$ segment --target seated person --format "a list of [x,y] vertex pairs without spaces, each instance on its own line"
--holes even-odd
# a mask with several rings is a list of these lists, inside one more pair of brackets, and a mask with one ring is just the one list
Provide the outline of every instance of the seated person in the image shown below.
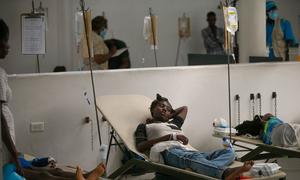
[[77,167],[76,174],[71,172],[66,172],[58,168],[52,169],[44,169],[40,168],[28,169],[23,169],[24,171],[24,177],[28,180],[42,180],[40,179],[47,180],[75,180],[73,179],[80,180],[97,180],[103,175],[105,171],[105,167],[103,164],[99,164],[95,169],[88,173],[84,174],[83,173],[81,168],[79,167]]
[[[119,69],[130,68],[131,64],[130,63],[129,51],[127,50],[124,51],[124,52],[119,55],[114,57],[110,57],[108,63],[108,68],[111,69]],[[109,54],[115,54],[118,50],[122,50],[123,48],[127,48],[126,44],[122,41],[117,39],[108,39],[110,40],[105,40],[105,43],[109,50]]]
[[[74,179],[77,175],[74,173],[64,172],[63,170],[56,168],[34,168],[34,167],[26,169],[22,167],[21,163],[19,157],[18,159],[19,154],[16,148],[15,132],[14,123],[14,119],[12,114],[9,108],[8,104],[12,96],[11,90],[8,84],[7,79],[7,75],[4,69],[0,67],[0,95],[1,119],[1,144],[2,142],[1,151],[1,159],[0,157],[1,165],[5,166],[8,171],[3,172],[3,175],[11,176],[13,172],[19,175],[24,177],[28,180],[61,180]],[[8,43],[9,37],[9,29],[6,23],[0,18],[0,60],[4,59],[7,55],[10,47]],[[103,175],[104,169],[102,173],[99,173],[101,168],[104,168],[100,165],[92,172],[85,175],[89,180],[93,180],[94,175]],[[5,179],[1,176],[0,179]],[[76,173],[80,175],[80,172]]]
[[298,145],[298,143],[297,139],[299,139],[300,130],[300,126],[299,124],[295,124],[285,123],[281,120],[273,115],[269,113],[266,113],[262,118],[263,129],[262,129],[261,133],[261,137],[264,143],[267,144],[276,146],[289,147],[293,147]]
[[[104,174],[105,168],[103,164],[98,165],[92,172],[84,174],[83,176],[82,171],[78,166],[76,174],[75,173],[63,171],[62,169],[56,168],[47,168],[49,167],[43,168],[35,167],[33,166],[29,168],[23,168],[18,157],[18,152],[10,134],[8,131],[8,127],[7,122],[5,118],[2,113],[1,123],[2,133],[2,139],[4,143],[7,147],[11,156],[11,161],[7,163],[14,165],[13,173],[14,172],[15,172],[24,177],[28,180],[42,180],[40,179],[47,180],[72,180],[77,177],[77,180],[84,180],[84,176],[85,177],[89,180],[96,180],[96,179]],[[9,164],[4,164],[7,165]]]
[[232,168],[227,168],[235,159],[235,151],[230,147],[221,150],[217,150],[210,153],[202,152],[190,149],[187,145],[189,140],[183,133],[181,129],[187,114],[187,107],[185,106],[173,110],[173,109],[167,98],[162,97],[157,93],[157,98],[152,103],[150,108],[152,119],[148,119],[146,123],[139,124],[135,133],[137,150],[143,153],[150,151],[150,159],[155,159],[155,154],[158,153],[162,155],[165,164],[183,169],[190,169],[198,173],[217,178],[222,179],[232,180],[238,177],[243,173],[250,170],[253,164],[253,161],[247,161],[242,167]]

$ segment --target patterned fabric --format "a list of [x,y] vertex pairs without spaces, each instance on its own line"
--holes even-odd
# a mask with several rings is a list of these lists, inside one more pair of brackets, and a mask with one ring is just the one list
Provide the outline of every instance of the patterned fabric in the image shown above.
[[[14,143],[15,143],[15,135],[14,120],[11,112],[8,106],[8,102],[11,100],[12,96],[12,92],[8,84],[7,74],[6,74],[5,70],[0,67],[0,100],[5,102],[2,107],[3,112],[3,116],[4,116],[7,122],[9,129],[10,134]],[[10,159],[10,155],[4,143],[2,141],[2,148],[3,156],[2,158],[3,164],[7,163]]]
[[296,136],[295,131],[292,126],[288,123],[284,123],[279,125],[275,127],[274,128],[271,137],[272,145],[276,146],[287,147],[292,147],[297,146],[297,140]]
[[282,122],[284,121],[282,121],[276,117],[270,117],[268,121],[266,122],[262,136],[262,139],[265,144],[271,145],[272,143],[271,138],[273,129],[277,126],[284,123]]
[[224,30],[221,28],[216,27],[216,34],[213,33],[210,27],[208,27],[202,30],[202,36],[204,40],[204,45],[206,49],[208,55],[209,54],[214,54],[212,55],[220,54],[224,54],[223,43],[224,45]]
[[[285,53],[286,49],[286,47],[285,43],[288,41],[289,41],[293,44],[290,45],[296,45],[298,42],[297,38],[295,37],[293,32],[292,27],[289,21],[284,19],[280,18],[274,23],[268,22],[267,20],[266,29],[266,39],[267,45],[269,48],[269,57],[272,58],[277,57],[281,57],[285,59],[285,54],[283,55],[280,54],[284,54],[277,49],[280,49]],[[284,44],[282,45],[277,45],[278,44]],[[274,45],[275,45],[277,46],[273,48]],[[274,38],[276,40],[273,42]],[[276,51],[276,52],[273,51],[277,50]],[[277,48],[280,47],[282,48]]]

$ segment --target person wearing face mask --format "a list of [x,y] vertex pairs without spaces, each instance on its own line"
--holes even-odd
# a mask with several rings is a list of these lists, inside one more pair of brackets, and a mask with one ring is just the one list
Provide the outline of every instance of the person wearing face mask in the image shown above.
[[[111,55],[110,56],[109,50],[104,42],[105,37],[107,33],[107,19],[103,16],[96,16],[96,17],[92,19],[92,34],[93,50],[94,56],[92,60],[92,69],[95,70],[103,70],[108,69],[108,61]],[[84,58],[84,65],[83,69],[88,71],[89,67],[89,62],[88,58]],[[81,45],[86,47],[86,44]],[[82,41],[82,43],[86,43],[85,41]]]
[[289,59],[289,46],[292,46],[297,45],[297,40],[294,35],[291,24],[288,20],[279,17],[279,15],[277,5],[274,1],[267,1],[266,4],[266,13],[267,17],[266,24],[266,39],[267,45],[269,48],[269,56],[270,58],[281,57],[283,60],[288,61]]

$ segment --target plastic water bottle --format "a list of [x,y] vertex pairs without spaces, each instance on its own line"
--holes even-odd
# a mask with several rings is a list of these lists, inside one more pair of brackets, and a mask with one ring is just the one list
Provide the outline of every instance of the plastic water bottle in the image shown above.
[[231,145],[233,144],[231,144],[229,139],[225,137],[223,137],[223,145],[225,149],[230,148],[234,147]]

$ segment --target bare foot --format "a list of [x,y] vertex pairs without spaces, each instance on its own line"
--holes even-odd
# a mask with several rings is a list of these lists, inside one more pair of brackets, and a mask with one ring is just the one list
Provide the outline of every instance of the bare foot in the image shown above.
[[92,172],[88,177],[87,180],[98,180],[98,178],[102,176],[104,174],[105,170],[105,165],[101,163],[101,164],[98,165]]
[[78,166],[77,167],[76,176],[76,180],[85,180],[84,176],[83,175],[82,169]]
[[105,170],[106,169],[104,164],[102,163],[98,165],[95,170],[98,172],[99,176],[102,176],[104,174]]
[[224,175],[225,179],[226,180],[234,180],[244,173],[249,171],[253,165],[254,163],[254,161],[245,161],[243,166],[234,168],[230,168],[226,169],[223,175]]
[[240,170],[242,173],[247,172],[251,169],[254,164],[254,161],[245,161],[244,164],[240,169]]

